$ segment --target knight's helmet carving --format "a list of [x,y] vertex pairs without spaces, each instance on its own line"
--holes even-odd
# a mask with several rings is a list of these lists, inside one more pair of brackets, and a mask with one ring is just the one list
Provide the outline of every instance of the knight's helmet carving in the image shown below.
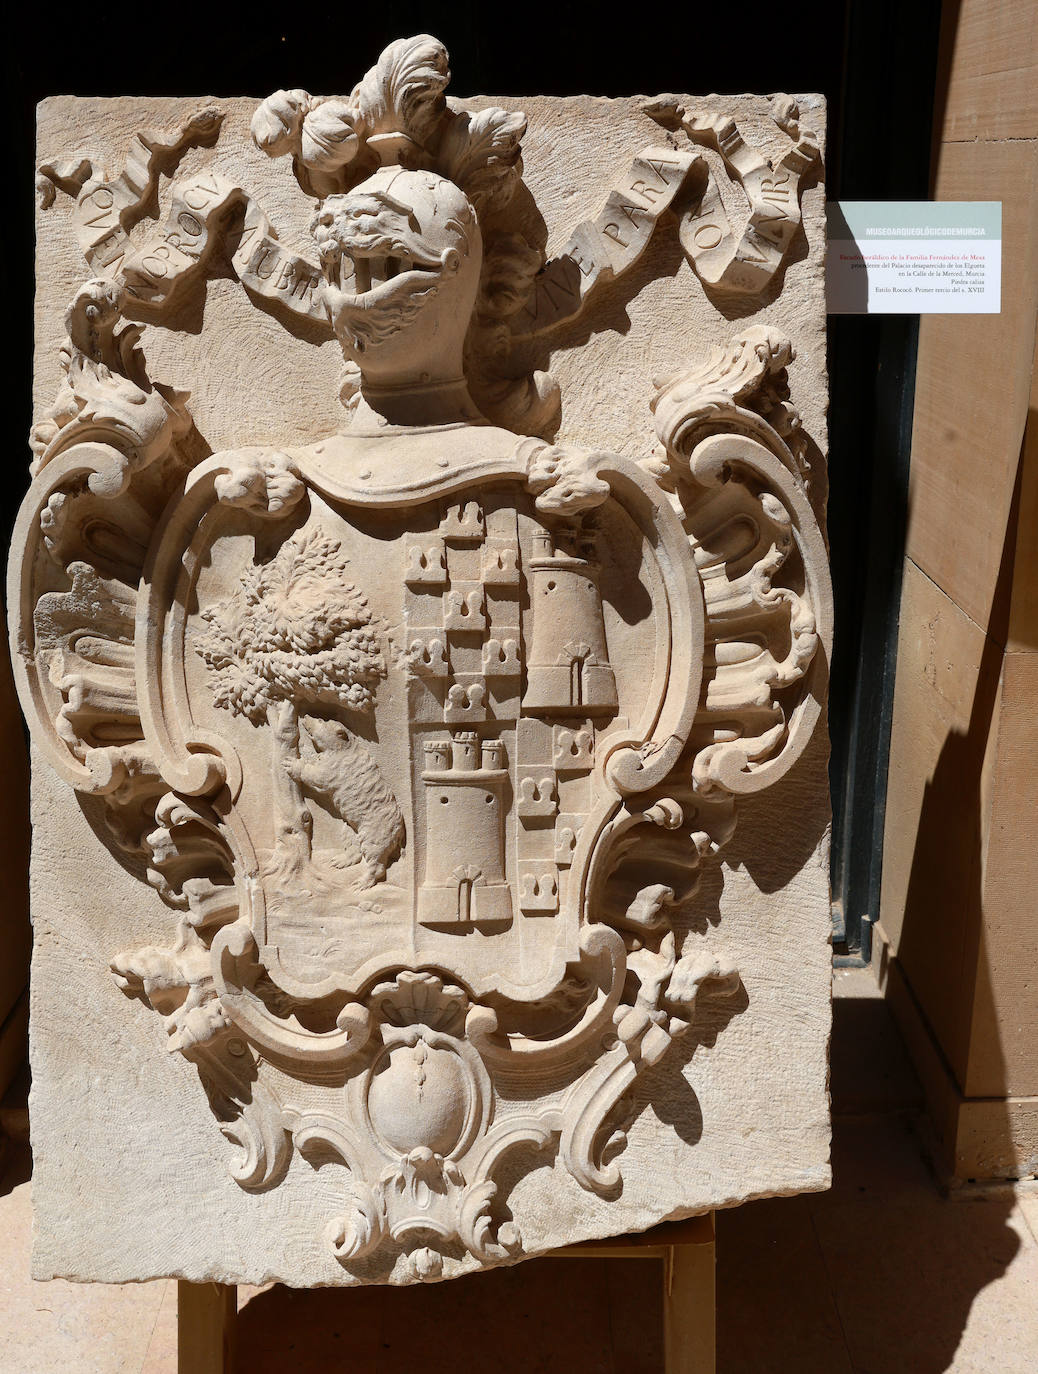
[[585,531],[577,532],[542,528],[534,535],[534,549],[528,565],[532,629],[527,660],[527,687],[522,704],[523,714],[574,716],[613,715],[617,710],[617,695],[613,668],[609,665],[593,535]]

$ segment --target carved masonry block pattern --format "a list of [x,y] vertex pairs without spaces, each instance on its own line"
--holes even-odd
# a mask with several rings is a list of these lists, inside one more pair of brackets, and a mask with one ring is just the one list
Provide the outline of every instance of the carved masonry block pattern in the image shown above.
[[478,501],[472,500],[448,505],[440,524],[440,533],[444,539],[458,543],[482,543],[485,532],[485,527],[482,507]]
[[487,676],[508,677],[518,677],[521,671],[520,645],[517,636],[500,639],[495,638],[484,641],[482,662],[484,672]]
[[588,771],[594,766],[594,732],[588,727],[574,728],[558,725],[553,728],[552,749],[552,762],[558,771]]
[[582,815],[568,813],[558,816],[554,831],[554,856],[556,865],[561,868],[569,866],[573,860],[573,856],[584,819]]
[[521,820],[532,821],[554,816],[558,810],[555,778],[552,773],[539,768],[527,766],[519,771],[517,782],[517,810]]
[[449,667],[445,637],[442,632],[431,631],[424,633],[414,632],[409,636],[408,645],[411,663],[414,671],[423,677],[444,678],[449,675]]
[[[823,106],[816,96],[447,102],[448,54],[423,34],[388,46],[367,73],[345,66],[339,97],[285,88],[260,101],[53,99],[40,108],[37,337],[31,484],[14,531],[9,615],[14,671],[34,743],[34,1274],[121,1283],[158,1277],[299,1285],[429,1282],[754,1197],[826,1186],[829,935],[824,709],[832,614],[821,520],[824,491]],[[576,191],[593,209],[580,224],[566,219]],[[620,279],[628,325],[616,330],[614,283]],[[664,381],[645,384],[644,339]],[[724,207],[743,198],[749,219],[733,224]],[[122,1218],[148,1215],[128,1244]]]
[[559,898],[557,876],[551,868],[532,861],[525,861],[520,864],[519,873],[519,897],[521,909],[528,914],[554,914],[558,909]]
[[495,541],[486,543],[483,547],[482,570],[483,585],[517,587],[520,583],[519,562],[519,552],[516,544]]
[[442,587],[447,582],[447,567],[445,546],[441,540],[433,543],[411,545],[408,549],[408,562],[404,580],[410,585],[417,586]]

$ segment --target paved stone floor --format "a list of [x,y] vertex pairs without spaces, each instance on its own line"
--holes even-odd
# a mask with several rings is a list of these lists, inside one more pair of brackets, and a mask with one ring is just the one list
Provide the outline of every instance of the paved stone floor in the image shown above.
[[[827,1194],[752,1203],[717,1217],[718,1299],[718,1374],[1030,1374],[1038,1369],[1038,1191],[991,1193],[953,1200],[941,1196],[926,1169],[913,1128],[919,1096],[887,1012],[868,972],[837,972],[833,1054],[834,1188]],[[255,1374],[401,1374],[419,1369],[428,1374],[659,1374],[661,1266],[653,1261],[547,1259],[426,1289],[299,1292],[276,1287],[240,1293],[239,1336],[241,1367]],[[176,1284],[162,1282],[118,1287],[30,1282],[30,1160],[25,1143],[11,1141],[0,1189],[0,1374],[176,1374]]]

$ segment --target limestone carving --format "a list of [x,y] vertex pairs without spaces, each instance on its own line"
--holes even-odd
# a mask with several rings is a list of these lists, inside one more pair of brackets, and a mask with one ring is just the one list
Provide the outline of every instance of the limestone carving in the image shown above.
[[[508,1207],[511,1182],[534,1167],[562,1173],[601,1200],[622,1192],[625,1130],[652,1099],[651,1070],[694,1025],[700,1004],[733,998],[742,984],[721,929],[674,919],[735,833],[741,799],[777,783],[801,757],[820,719],[831,635],[826,553],[809,486],[818,478],[787,379],[795,344],[774,326],[730,324],[727,346],[691,348],[685,368],[645,393],[645,446],[633,455],[560,438],[562,387],[523,343],[588,313],[599,288],[629,272],[674,209],[685,254],[709,290],[754,302],[779,276],[799,215],[797,187],[819,156],[788,98],[773,113],[790,150],[768,162],[726,121],[662,98],[647,113],[674,136],[636,155],[632,174],[553,259],[523,209],[522,113],[449,103],[447,53],[433,37],[394,42],[346,99],[280,90],[254,110],[251,137],[270,158],[290,157],[298,189],[313,202],[311,257],[285,248],[250,190],[207,166],[179,174],[179,160],[224,138],[218,110],[136,139],[118,176],[87,153],[40,167],[45,198],[68,192],[91,276],[68,307],[61,392],[33,431],[33,481],[16,529],[9,591],[17,685],[41,756],[81,795],[97,799],[108,840],[168,908],[168,942],[99,952],[123,992],[160,1014],[170,1049],[196,1067],[244,1190],[270,1195],[300,1159],[337,1179],[341,1203],[311,1240],[352,1281],[424,1281],[524,1255],[523,1218]],[[175,323],[187,294],[213,272],[222,247],[236,277],[280,318],[342,347],[346,423],[319,442],[207,449],[183,392],[151,378],[139,340],[143,323]],[[679,144],[710,146],[747,192],[752,218],[740,239],[724,217],[714,164]],[[146,211],[160,177],[168,179],[164,219]]]

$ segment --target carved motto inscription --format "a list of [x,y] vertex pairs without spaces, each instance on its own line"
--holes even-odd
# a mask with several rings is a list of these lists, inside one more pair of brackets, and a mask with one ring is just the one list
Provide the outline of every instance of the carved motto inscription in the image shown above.
[[[449,103],[447,54],[434,38],[393,43],[346,99],[280,90],[254,110],[254,145],[292,171],[312,209],[310,254],[283,240],[251,191],[207,160],[227,136],[219,109],[132,138],[121,171],[85,152],[40,167],[46,213],[66,205],[90,274],[68,305],[60,392],[32,430],[33,478],[15,533],[9,583],[17,685],[42,759],[93,805],[105,842],[169,910],[165,942],[96,951],[121,990],[158,1014],[171,1050],[196,1068],[243,1190],[271,1197],[300,1161],[338,1173],[341,1203],[313,1233],[315,1283],[330,1258],[348,1281],[423,1281],[522,1256],[525,1218],[509,1209],[509,1187],[522,1173],[545,1168],[606,1203],[622,1196],[625,1134],[653,1098],[653,1071],[708,1007],[718,1033],[753,1000],[721,927],[684,916],[736,833],[741,800],[778,784],[797,764],[820,722],[831,634],[826,552],[816,512],[821,471],[789,390],[794,340],[754,315],[781,292],[819,145],[790,98],[774,99],[769,153],[747,144],[732,120],[665,96],[644,106],[645,136],[601,202],[551,256],[520,155],[527,122],[517,111]],[[237,278],[259,308],[316,348],[333,337],[342,349],[344,423],[321,442],[210,448],[186,393],[150,376],[139,338],[145,325],[180,330],[191,301],[216,277]],[[574,350],[662,237],[672,245],[671,271],[724,322],[725,343],[685,341],[687,361],[643,397],[656,434],[633,454],[559,438],[565,389],[544,368],[556,348]],[[735,186],[749,204],[741,230],[723,207]],[[682,1207],[668,1183],[658,1215]],[[558,1242],[588,1230],[575,1217]]]

